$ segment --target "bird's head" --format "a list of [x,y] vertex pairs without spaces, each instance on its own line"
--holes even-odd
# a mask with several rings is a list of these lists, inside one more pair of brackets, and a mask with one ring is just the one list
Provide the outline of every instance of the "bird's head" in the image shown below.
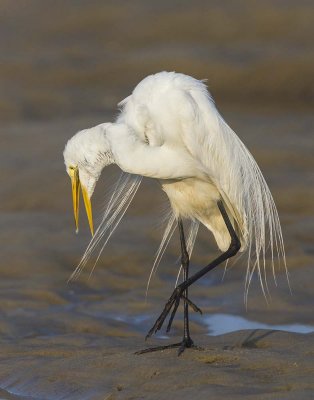
[[93,224],[91,199],[95,186],[103,168],[113,162],[109,143],[106,137],[106,126],[109,124],[103,124],[93,128],[87,129],[79,132],[72,137],[67,143],[63,152],[66,170],[71,179],[74,216],[76,228],[78,232],[79,212],[79,197],[81,188],[86,211],[92,236],[94,231]]

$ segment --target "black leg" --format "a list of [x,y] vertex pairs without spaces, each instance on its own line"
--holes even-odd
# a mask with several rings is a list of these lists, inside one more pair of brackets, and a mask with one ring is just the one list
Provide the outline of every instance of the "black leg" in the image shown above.
[[168,323],[168,328],[170,328],[172,320],[177,309],[181,298],[188,297],[184,295],[187,288],[210,271],[220,264],[236,254],[239,250],[241,246],[240,241],[235,232],[222,202],[223,201],[218,201],[217,204],[225,223],[231,238],[230,246],[227,251],[222,254],[209,264],[193,275],[187,278],[184,282],[177,286],[173,293],[166,304],[162,312],[156,321],[154,325],[147,334],[146,338],[150,337],[153,334],[160,330],[167,316],[173,307],[173,309],[171,316],[170,327]]
[[[187,281],[189,276],[189,255],[186,246],[185,238],[182,220],[180,219],[178,223],[180,235],[181,249],[181,264],[183,269],[184,275],[184,281]],[[188,286],[184,292],[184,327],[183,340],[187,342],[187,347],[190,347],[193,343],[190,337],[189,326],[189,318],[188,301],[187,303],[188,295]],[[171,324],[169,328],[170,331]]]
[[[188,288],[186,288],[183,293],[182,297],[184,301],[184,325],[183,338],[182,342],[172,344],[168,345],[155,347],[146,349],[135,353],[140,354],[168,349],[171,348],[178,348],[178,355],[181,355],[186,348],[195,347],[192,340],[190,336],[189,327],[189,311],[188,309],[190,305],[194,311],[202,313],[200,309],[193,303],[188,299]],[[178,226],[180,235],[181,251],[181,264],[183,271],[184,276],[183,278],[184,282],[187,281],[189,273],[189,255],[186,246],[183,224],[181,218],[178,221]],[[170,318],[167,329],[167,332],[170,331],[173,319],[180,302],[179,298],[175,306]]]
[[[189,311],[188,306],[189,308],[188,291],[188,287],[184,290],[183,297],[184,303],[183,307],[184,311],[184,324],[183,339],[178,351],[178,355],[182,354],[185,348],[189,348],[193,346],[193,342],[190,336],[189,325]],[[184,277],[183,282],[187,281],[189,276],[189,255],[186,246],[185,238],[182,220],[179,218],[178,225],[180,235],[181,251],[181,265],[183,269]],[[167,332],[169,332],[175,315],[180,302],[180,298],[176,302],[171,315],[169,321],[167,328]]]
[[[189,307],[187,299],[188,299],[188,287],[185,288],[184,295],[184,326],[183,339],[182,344],[179,349],[178,354],[179,356],[183,352],[185,348],[189,348],[193,346],[193,342],[190,336],[189,325]],[[185,238],[182,220],[180,219],[178,223],[180,235],[181,249],[181,264],[183,269],[184,277],[184,282],[188,280],[189,276],[189,255],[186,246]],[[169,323],[167,331],[171,329],[171,323]]]

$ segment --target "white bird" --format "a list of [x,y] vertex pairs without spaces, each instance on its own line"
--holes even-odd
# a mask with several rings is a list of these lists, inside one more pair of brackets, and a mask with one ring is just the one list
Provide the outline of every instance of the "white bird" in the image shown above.
[[[184,302],[184,332],[183,341],[168,347],[179,347],[179,354],[187,347],[194,346],[189,331],[188,306],[200,311],[188,298],[188,287],[215,267],[240,252],[246,251],[248,255],[246,274],[245,299],[254,272],[257,272],[263,292],[267,297],[266,248],[270,248],[272,272],[275,280],[274,257],[282,258],[286,269],[284,246],[279,218],[272,196],[260,170],[252,155],[218,112],[204,82],[183,74],[172,72],[161,72],[145,78],[136,86],[132,94],[120,103],[121,111],[115,123],[105,123],[79,132],[67,142],[64,152],[66,169],[71,178],[75,221],[78,229],[79,186],[81,186],[90,227],[93,234],[91,198],[97,181],[103,168],[115,162],[125,174],[119,180],[99,226],[79,265],[71,277],[76,276],[84,266],[88,258],[98,245],[102,244],[100,253],[123,216],[141,182],[142,176],[159,180],[170,201],[172,212],[154,266],[158,264],[173,231],[174,221],[178,222],[181,244],[181,263],[184,273],[184,280],[175,289],[161,314],[147,336],[151,335],[161,328],[168,314],[172,310],[167,330],[169,330],[181,298]],[[198,223],[202,223],[213,235],[222,254],[194,275],[188,276],[189,261],[197,231]],[[189,238],[186,244],[182,220],[189,219],[192,223]],[[163,349],[167,346],[147,350]]]

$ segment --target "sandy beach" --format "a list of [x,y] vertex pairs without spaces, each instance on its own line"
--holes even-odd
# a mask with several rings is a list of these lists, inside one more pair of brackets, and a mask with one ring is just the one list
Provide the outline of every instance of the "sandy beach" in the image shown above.
[[[88,399],[92,400],[161,399],[312,399],[314,395],[314,322],[313,318],[314,242],[314,197],[313,82],[312,15],[307,1],[278,3],[268,2],[239,2],[239,8],[232,7],[230,2],[199,2],[194,6],[137,1],[127,6],[119,2],[75,2],[71,2],[32,1],[20,7],[9,1],[1,1],[2,20],[0,25],[1,65],[0,113],[2,120],[0,138],[0,247],[0,398],[10,400]],[[182,309],[177,315],[169,336],[164,331],[146,343],[144,338],[174,288],[178,269],[179,242],[175,234],[146,295],[146,286],[153,260],[161,238],[169,205],[157,182],[145,178],[121,224],[113,236],[91,276],[92,259],[77,281],[68,283],[68,279],[79,261],[90,239],[86,218],[82,213],[80,232],[75,234],[72,211],[70,182],[65,172],[62,153],[66,142],[76,131],[116,118],[116,103],[128,95],[131,89],[143,76],[162,69],[175,70],[209,79],[208,84],[224,117],[254,155],[263,172],[275,199],[282,225],[292,292],[289,288],[283,267],[277,271],[277,286],[269,276],[271,300],[266,303],[257,278],[252,281],[247,310],[244,303],[245,258],[230,264],[225,275],[222,266],[190,289],[190,297],[203,311],[203,315],[191,314],[191,336],[201,350],[188,350],[179,358],[175,350],[139,355],[133,353],[146,347],[179,341],[182,329]],[[202,227],[192,255],[192,272],[199,270],[219,253],[211,235]],[[102,175],[93,198],[96,227],[120,170],[110,166]],[[196,21],[188,26],[189,17]]]

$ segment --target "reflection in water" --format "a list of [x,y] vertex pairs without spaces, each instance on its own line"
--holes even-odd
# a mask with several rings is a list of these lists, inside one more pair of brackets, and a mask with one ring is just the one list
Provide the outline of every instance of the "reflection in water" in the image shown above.
[[304,334],[314,332],[314,326],[298,324],[277,325],[267,324],[255,321],[251,321],[240,316],[227,314],[215,314],[211,315],[207,315],[202,318],[209,331],[208,335],[215,336],[240,330],[251,329],[264,329],[279,330],[289,332],[302,333]]

